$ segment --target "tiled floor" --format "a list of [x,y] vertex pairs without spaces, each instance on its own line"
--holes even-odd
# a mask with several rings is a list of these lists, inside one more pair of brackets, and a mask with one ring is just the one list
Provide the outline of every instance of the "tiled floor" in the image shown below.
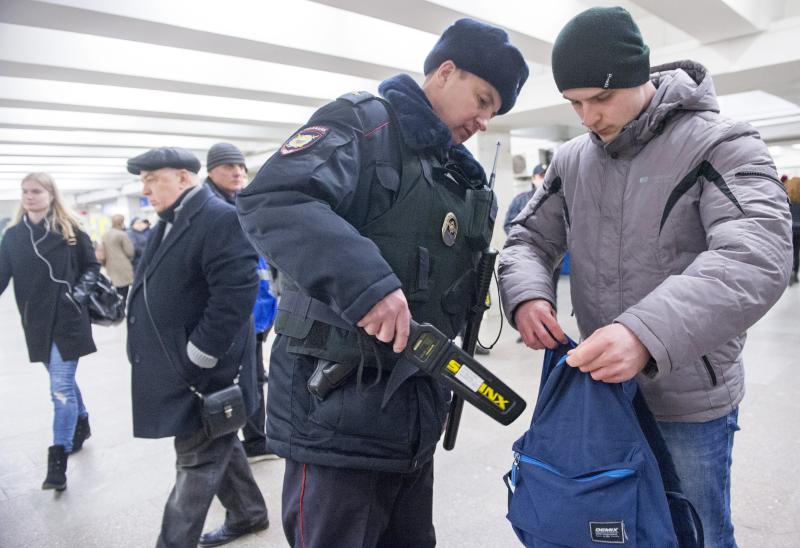
[[[174,477],[172,444],[170,439],[150,441],[134,439],[131,434],[129,367],[124,354],[125,327],[94,328],[98,352],[80,361],[78,379],[90,412],[93,435],[82,452],[69,460],[69,488],[61,494],[40,490],[46,467],[46,448],[51,442],[51,406],[44,366],[29,363],[11,289],[0,298],[0,521],[0,548],[146,547],[155,545],[162,509]],[[800,286],[790,288],[771,312],[751,330],[745,353],[748,392],[740,411],[741,432],[737,434],[734,452],[733,513],[740,547],[800,547],[800,475],[796,474],[800,438]],[[438,451],[436,465],[435,520],[440,547],[486,547],[519,545],[505,518],[506,494],[501,478],[511,463],[511,444],[527,427],[536,391],[542,355],[515,343],[516,333],[506,326],[496,347],[482,361],[529,399],[529,410],[513,425],[503,428],[467,406],[455,451]],[[286,546],[280,523],[280,495],[283,461],[264,461],[253,465],[254,473],[267,499],[273,524],[269,530],[242,540],[230,546]],[[568,280],[561,280],[562,322],[572,335],[577,335],[568,300]],[[500,322],[496,312],[487,320],[482,339],[492,340]],[[217,526],[223,518],[222,507],[215,501],[207,521],[207,527]]]

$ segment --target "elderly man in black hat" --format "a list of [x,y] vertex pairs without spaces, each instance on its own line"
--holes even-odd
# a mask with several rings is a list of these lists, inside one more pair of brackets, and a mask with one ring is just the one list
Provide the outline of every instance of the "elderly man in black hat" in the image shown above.
[[258,251],[267,255],[286,278],[275,326],[277,335],[270,360],[267,434],[273,451],[286,458],[283,495],[283,524],[289,543],[295,546],[433,546],[436,538],[432,521],[433,453],[442,430],[450,395],[440,383],[396,359],[407,343],[410,318],[432,323],[452,338],[463,328],[470,303],[475,302],[475,264],[485,245],[494,199],[483,169],[462,144],[474,134],[485,130],[493,117],[510,111],[529,72],[523,57],[502,29],[464,18],[447,29],[424,62],[425,82],[420,86],[409,75],[398,75],[380,83],[381,100],[366,92],[350,93],[323,107],[274,154],[236,201],[242,224]]
[[[268,525],[267,509],[236,432],[210,439],[201,425],[201,394],[206,395],[238,383],[242,390],[247,414],[255,408],[254,334],[251,313],[257,289],[256,256],[241,230],[233,207],[216,198],[198,182],[199,161],[189,150],[162,147],[128,160],[128,171],[141,176],[144,193],[160,217],[142,257],[130,294],[128,321],[128,356],[132,366],[133,435],[143,438],[175,437],[177,479],[166,505],[157,546],[161,548],[196,546],[217,546],[247,533],[265,529]],[[227,511],[224,525],[200,539],[208,507],[216,494]]]

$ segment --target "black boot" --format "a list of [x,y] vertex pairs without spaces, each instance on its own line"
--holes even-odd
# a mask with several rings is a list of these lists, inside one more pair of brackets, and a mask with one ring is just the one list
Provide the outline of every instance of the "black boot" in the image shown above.
[[66,487],[67,482],[66,478],[67,460],[68,456],[63,445],[55,445],[48,448],[48,467],[47,476],[42,485],[42,490],[53,489],[59,491],[63,491]]
[[789,283],[790,286],[794,285],[798,283],[798,272],[793,272],[790,278]]
[[89,423],[88,415],[78,417],[73,437],[71,453],[75,453],[81,450],[84,442],[91,437],[91,429]]

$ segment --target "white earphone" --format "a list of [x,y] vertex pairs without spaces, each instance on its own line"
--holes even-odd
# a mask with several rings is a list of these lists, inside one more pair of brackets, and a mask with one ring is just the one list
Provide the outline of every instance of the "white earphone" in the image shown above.
[[27,215],[23,215],[22,219],[29,232],[30,241],[32,245],[35,255],[47,265],[48,270],[48,274],[51,280],[56,283],[65,285],[68,289],[65,293],[68,299],[76,308],[80,312],[81,308],[80,307],[72,295],[72,287],[70,283],[64,280],[59,279],[54,276],[53,268],[49,261],[41,255],[38,249],[38,244],[42,242],[50,233],[50,227],[49,220],[45,217],[44,221],[45,225],[45,232],[43,236],[37,240],[34,239],[33,230],[28,221]]

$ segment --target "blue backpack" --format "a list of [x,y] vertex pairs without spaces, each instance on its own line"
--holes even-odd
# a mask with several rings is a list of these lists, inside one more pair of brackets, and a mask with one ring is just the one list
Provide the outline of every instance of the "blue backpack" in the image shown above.
[[[655,421],[638,389],[635,380],[617,384],[597,382],[591,376],[565,364],[566,352],[576,344],[571,341],[566,345],[546,351],[539,394],[530,429],[513,444],[514,462],[506,480],[509,490],[508,518],[520,540],[528,547],[587,547],[614,544],[632,547],[702,547],[702,526],[692,505],[680,493],[679,480]],[[661,458],[657,460],[652,444]]]

